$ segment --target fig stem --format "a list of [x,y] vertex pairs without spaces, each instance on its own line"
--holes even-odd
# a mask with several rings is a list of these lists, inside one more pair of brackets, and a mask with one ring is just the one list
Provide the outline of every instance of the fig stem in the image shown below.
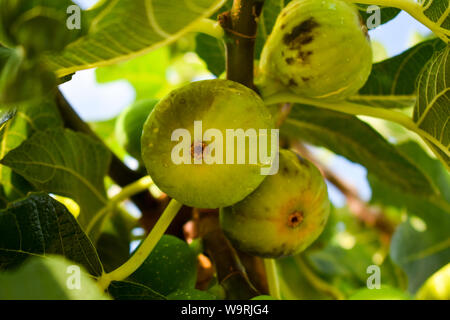
[[447,16],[444,12],[441,19],[437,23],[432,21],[424,14],[425,8],[420,3],[410,0],[345,0],[348,2],[360,4],[378,5],[383,6],[390,7],[394,7],[405,11],[414,18],[421,23],[427,27],[446,43],[448,43],[448,39],[450,32],[442,27],[441,26],[444,22]]
[[361,104],[346,101],[330,102],[323,101],[301,97],[288,92],[280,92],[267,97],[263,99],[267,105],[290,102],[293,103],[298,103],[306,105],[310,105],[330,110],[357,116],[368,116],[394,122],[419,135],[428,145],[432,144],[436,148],[430,148],[441,162],[446,163],[435,149],[438,149],[448,156],[450,156],[450,151],[439,141],[430,134],[422,129],[408,116],[400,112],[387,109],[371,107]]
[[219,40],[223,40],[225,34],[224,30],[218,22],[211,19],[205,18],[200,20],[191,28],[190,32],[197,32],[209,35]]
[[269,288],[269,292],[271,296],[278,300],[282,300],[280,286],[275,259],[264,259],[264,263],[265,265],[268,283]]
[[90,234],[97,223],[106,215],[113,211],[116,206],[123,201],[131,197],[148,189],[153,185],[153,180],[148,176],[146,176],[129,185],[124,187],[118,194],[113,197],[109,199],[107,205],[97,212],[88,225],[85,231],[89,236]]
[[143,264],[163,235],[183,205],[176,200],[172,199],[155,225],[149,234],[138,248],[130,259],[118,268],[109,273],[103,273],[98,280],[98,285],[104,290],[106,290],[112,281],[121,281],[126,279],[138,269]]

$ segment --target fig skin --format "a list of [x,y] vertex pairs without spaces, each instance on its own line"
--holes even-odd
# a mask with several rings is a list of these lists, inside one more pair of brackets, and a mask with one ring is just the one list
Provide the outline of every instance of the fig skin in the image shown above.
[[356,6],[340,0],[293,0],[281,12],[261,54],[258,85],[264,97],[279,91],[289,91],[304,97],[334,101],[346,98],[357,93],[367,81],[372,68],[372,49],[366,26],[363,24]]
[[137,102],[124,110],[117,119],[115,127],[115,136],[120,145],[133,157],[139,161],[141,158],[141,137],[144,124],[149,115],[159,100],[153,99],[146,99]]
[[270,176],[250,195],[242,201],[234,205],[220,210],[220,221],[223,231],[235,248],[247,253],[266,258],[278,258],[297,254],[303,251],[315,241],[323,231],[329,216],[330,206],[326,184],[319,170],[310,162],[297,156],[294,152],[286,150],[280,150],[279,171],[276,175]]
[[[160,101],[151,113],[144,126],[142,138],[142,159],[149,174],[155,183],[160,189],[171,197],[188,206],[213,209],[231,205],[243,199],[257,188],[265,178],[261,173],[262,163],[252,164],[226,164],[226,146],[224,146],[224,159],[223,164],[193,164],[193,158],[191,164],[174,164],[171,158],[172,149],[181,141],[171,141],[171,135],[177,129],[187,129],[191,136],[191,143],[194,143],[194,121],[202,121],[202,128],[203,134],[209,129],[217,129],[221,131],[225,145],[227,129],[255,129],[258,135],[261,129],[266,129],[269,134],[274,125],[271,115],[261,98],[252,90],[236,82],[216,79],[195,82],[174,91]],[[249,155],[249,144],[246,143],[246,155]],[[235,143],[235,156],[237,151]]]

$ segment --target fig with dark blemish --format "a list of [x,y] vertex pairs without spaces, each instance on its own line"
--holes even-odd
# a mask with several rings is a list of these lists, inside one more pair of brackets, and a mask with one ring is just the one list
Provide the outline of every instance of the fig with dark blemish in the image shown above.
[[292,151],[280,150],[279,174],[267,177],[257,189],[245,199],[232,206],[221,209],[220,218],[222,229],[232,244],[237,248],[250,254],[268,258],[275,258],[297,254],[303,251],[315,241],[322,232],[329,215],[330,205],[326,184],[319,170],[307,160],[299,157]]
[[256,82],[262,95],[267,96],[280,91],[289,91],[303,97],[333,101],[344,99],[357,93],[367,80],[372,69],[372,50],[367,31],[355,6],[342,0],[293,0],[281,12],[261,54],[259,76]]

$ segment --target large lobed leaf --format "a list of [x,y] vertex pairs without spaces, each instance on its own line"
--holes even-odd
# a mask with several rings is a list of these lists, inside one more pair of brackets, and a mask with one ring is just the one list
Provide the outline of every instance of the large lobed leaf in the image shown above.
[[421,43],[407,50],[399,55],[373,65],[373,70],[368,80],[357,96],[353,96],[350,100],[375,107],[388,108],[403,108],[412,107],[416,100],[416,89],[415,82],[424,66],[431,58],[434,52],[445,46],[440,39],[433,39]]
[[9,167],[29,181],[39,190],[53,193],[71,198],[80,205],[81,211],[78,220],[82,227],[86,228],[95,215],[107,202],[104,183],[104,178],[108,170],[111,156],[110,152],[99,142],[83,134],[60,128],[36,133],[17,148],[11,151],[7,155],[0,163]]
[[446,47],[436,53],[426,66],[418,79],[418,99],[415,106],[413,119],[416,124],[424,133],[424,139],[428,141],[430,145],[442,161],[450,168],[450,62],[449,60],[450,46]]
[[0,269],[7,269],[15,267],[31,256],[55,254],[60,254],[71,260],[84,266],[93,275],[100,275],[103,269],[94,247],[82,230],[73,216],[63,205],[46,194],[31,194],[25,199],[10,204],[8,208],[0,211]]
[[189,31],[199,19],[208,17],[223,5],[224,0],[188,0],[178,1],[156,0],[135,0],[131,1],[113,0],[97,9],[96,16],[92,21],[87,35],[72,43],[60,54],[48,56],[48,61],[52,68],[60,76],[66,75],[79,70],[112,64],[144,54],[174,41]]
[[393,237],[391,245],[391,256],[394,262],[403,268],[407,274],[409,281],[408,288],[410,292],[415,293],[430,276],[450,261],[450,237],[448,231],[450,228],[450,214],[433,203],[425,202],[415,202],[416,207],[412,210],[422,214],[422,218],[421,223],[417,227],[417,220],[410,218],[399,226]]
[[196,52],[199,56],[206,64],[209,71],[217,77],[220,77],[225,70],[226,55],[224,42],[211,36],[203,34],[198,34],[196,37]]
[[[8,152],[18,147],[24,141],[36,132],[52,128],[62,127],[62,121],[60,117],[56,106],[54,102],[50,100],[46,100],[24,105],[18,110],[7,113],[8,119],[0,129],[0,160],[3,159]],[[0,189],[0,202],[4,208],[8,202],[16,200],[25,196],[27,192],[33,189],[31,185],[22,177],[4,165],[0,164],[0,178],[1,182]]]
[[425,0],[421,1],[417,1],[417,4],[420,9],[420,14],[425,17],[433,23],[434,32],[438,34],[443,40],[446,39],[448,44],[448,42],[450,35],[450,4],[448,0]]
[[372,202],[387,207],[392,206],[409,213],[409,218],[399,226],[394,235],[391,244],[391,255],[394,262],[404,269],[409,279],[409,292],[416,292],[426,279],[450,260],[450,238],[448,232],[450,225],[450,175],[445,168],[438,160],[430,158],[422,148],[416,143],[411,141],[397,146],[402,152],[425,171],[439,189],[441,193],[431,198],[426,198],[415,195],[410,195],[399,192],[384,182],[369,174],[369,179],[372,190]]
[[431,195],[437,192],[427,176],[414,164],[406,158],[391,144],[367,124],[352,116],[332,111],[320,109],[308,106],[294,105],[292,112],[281,128],[281,133],[291,137],[303,140],[312,144],[325,147],[336,153],[341,155],[354,162],[360,163],[368,169],[369,173],[373,174],[397,188],[405,192],[413,194]]

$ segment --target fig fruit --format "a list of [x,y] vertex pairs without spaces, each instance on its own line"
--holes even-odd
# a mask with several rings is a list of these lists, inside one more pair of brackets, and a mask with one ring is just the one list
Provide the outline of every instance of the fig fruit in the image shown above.
[[366,27],[363,23],[358,11],[354,5],[340,0],[294,0],[283,9],[277,19],[274,27],[262,51],[260,62],[260,71],[258,83],[263,96],[279,91],[288,91],[309,98],[332,100],[343,99],[356,93],[364,85],[368,78],[372,67],[372,50]]
[[115,136],[119,144],[133,157],[139,161],[141,158],[141,139],[143,127],[146,120],[156,104],[159,102],[155,99],[144,99],[146,100],[139,101],[127,108],[120,114],[116,122],[115,129]]
[[[149,174],[157,186],[171,197],[186,205],[201,208],[217,208],[231,205],[241,200],[255,190],[265,178],[261,171],[271,166],[279,150],[271,147],[275,139],[267,137],[274,131],[272,117],[261,98],[252,90],[236,82],[216,79],[195,82],[174,91],[164,98],[157,104],[144,125],[142,140],[142,159]],[[272,140],[265,157],[261,156],[261,147],[257,150],[265,141]]]
[[319,170],[310,162],[297,156],[293,151],[281,150],[279,157],[279,170],[277,174],[269,177],[250,195],[242,201],[232,206],[220,209],[220,220],[221,226],[226,236],[235,247],[250,254],[267,258],[276,258],[300,253],[316,240],[324,229],[329,215],[330,205],[325,182]]

